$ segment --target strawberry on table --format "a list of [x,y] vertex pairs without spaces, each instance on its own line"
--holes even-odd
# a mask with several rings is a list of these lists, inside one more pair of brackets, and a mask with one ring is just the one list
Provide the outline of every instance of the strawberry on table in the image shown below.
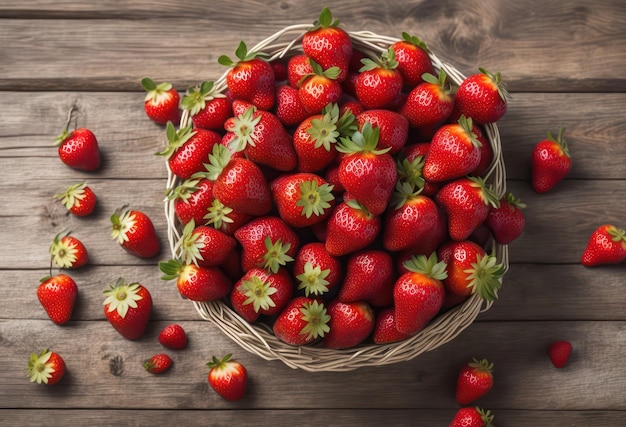
[[468,405],[486,394],[493,387],[493,363],[489,363],[487,359],[481,359],[473,358],[472,361],[464,365],[460,368],[458,376],[455,396],[457,401],[461,405]]
[[97,197],[91,188],[84,182],[69,185],[65,191],[65,192],[53,195],[55,199],[60,200],[67,210],[74,215],[81,217],[86,216],[92,213],[96,205]]
[[153,374],[159,374],[169,370],[173,362],[170,356],[164,353],[160,353],[155,355],[144,361],[143,366],[147,371]]
[[375,322],[375,314],[369,304],[364,301],[360,301],[344,303],[336,299],[329,303],[328,308],[328,312],[330,319],[328,325],[330,330],[324,335],[322,343],[325,348],[342,349],[354,347],[363,342],[370,335],[374,328]]
[[455,94],[454,101],[454,109],[452,116],[455,120],[463,114],[467,117],[471,117],[476,124],[484,124],[496,122],[506,113],[507,107],[507,101],[510,96],[504,86],[500,73],[491,73],[483,68],[479,68],[479,73],[468,76],[459,86]]
[[412,36],[406,32],[402,32],[402,40],[395,42],[391,46],[395,53],[395,57],[398,64],[397,68],[402,77],[405,88],[410,89],[423,82],[422,77],[424,73],[436,74],[429,54],[429,50],[425,42],[421,41],[417,36]]
[[55,139],[55,144],[58,148],[58,155],[61,161],[68,166],[74,169],[90,172],[98,170],[101,165],[101,156],[97,139],[93,132],[86,128],[78,128],[71,132],[66,129]]
[[28,374],[30,378],[30,382],[36,382],[39,384],[53,385],[62,379],[66,371],[66,366],[62,357],[58,353],[44,348],[40,353],[32,353],[28,362]]
[[582,265],[589,267],[606,264],[614,264],[622,262],[626,259],[626,230],[618,228],[610,224],[603,224],[594,230],[590,237],[581,257],[581,261]]
[[327,234],[325,245],[327,252],[334,256],[342,256],[365,248],[373,242],[379,234],[381,230],[381,221],[380,217],[373,214],[355,200],[340,203],[336,206],[327,222]]
[[180,113],[179,106],[180,96],[177,90],[168,82],[163,82],[157,85],[152,79],[145,77],[141,82],[142,87],[147,91],[144,102],[144,109],[148,117],[157,124],[165,125],[169,121],[178,124],[180,120]]
[[452,88],[447,78],[445,71],[441,70],[436,78],[432,73],[425,73],[421,78],[423,82],[414,87],[409,93],[405,102],[400,108],[400,113],[406,117],[412,127],[421,127],[436,126],[443,122],[451,115],[453,108],[453,103]]
[[490,206],[488,215],[485,221],[486,226],[488,226],[496,242],[503,245],[508,244],[515,240],[522,234],[525,224],[525,217],[522,209],[527,206],[509,192],[505,197],[500,199],[499,207]]
[[77,238],[72,236],[67,232],[57,234],[54,238],[49,250],[51,257],[52,265],[60,268],[75,269],[87,264],[88,260],[88,253],[86,248],[82,242]]
[[537,143],[533,148],[531,158],[531,182],[533,190],[540,194],[548,192],[570,172],[572,163],[567,142],[563,137],[565,128],[561,127],[556,138],[548,131],[547,138]]
[[104,291],[106,297],[103,303],[105,316],[112,326],[116,330],[124,337],[130,340],[135,340],[140,338],[145,331],[148,323],[152,307],[152,300],[151,295],[147,288],[136,282],[130,283],[126,283],[123,278],[119,278],[110,288]]
[[278,339],[287,344],[296,345],[306,345],[312,343],[329,332],[329,325],[330,317],[324,304],[314,299],[302,296],[291,299],[276,319],[273,325],[273,333]]
[[112,225],[112,238],[118,242],[124,249],[130,253],[142,258],[151,258],[156,256],[160,251],[160,243],[153,224],[150,218],[143,212],[126,208],[122,208],[114,213],[110,218]]
[[565,340],[559,340],[551,343],[548,348],[548,354],[552,364],[557,368],[562,368],[566,365],[569,360],[572,350],[572,346],[570,342]]
[[376,109],[389,107],[398,96],[403,86],[403,81],[400,73],[397,69],[398,63],[395,57],[395,52],[392,47],[375,59],[367,58],[362,59],[363,66],[356,80],[355,85],[357,99],[361,102],[366,109]]
[[493,427],[492,422],[494,418],[490,411],[486,411],[479,407],[465,407],[459,409],[449,425],[449,427]]
[[162,280],[176,280],[176,285],[179,292],[182,296],[192,301],[201,302],[206,302],[220,299],[229,294],[233,285],[230,280],[219,267],[208,267],[198,266],[194,264],[186,264],[178,259],[172,259],[167,261],[162,261],[158,263],[159,269],[163,272]]
[[41,279],[37,291],[37,297],[51,320],[56,324],[61,325],[66,323],[70,320],[78,293],[78,288],[74,280],[69,276],[65,274],[59,274],[54,276],[47,276]]
[[171,349],[184,349],[187,345],[188,341],[186,331],[178,324],[174,323],[168,325],[159,333],[158,338],[159,343],[164,346]]
[[188,110],[194,127],[210,130],[221,131],[224,123],[232,114],[232,101],[225,95],[215,90],[213,81],[205,81],[198,85],[190,88],[182,101],[182,107]]
[[247,371],[243,364],[233,359],[231,353],[220,359],[214,356],[211,361],[206,364],[210,369],[208,376],[209,385],[224,399],[230,401],[236,401],[240,400],[245,396],[248,376]]

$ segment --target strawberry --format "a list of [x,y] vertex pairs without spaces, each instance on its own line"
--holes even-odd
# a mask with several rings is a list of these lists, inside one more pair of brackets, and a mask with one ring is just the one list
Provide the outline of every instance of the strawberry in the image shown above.
[[280,59],[271,60],[270,64],[274,71],[275,76],[275,80],[277,83],[286,81],[288,79],[287,70],[287,66],[284,61]]
[[477,227],[485,221],[488,215],[490,206],[499,207],[499,199],[481,177],[462,177],[447,183],[441,188],[435,197],[435,201],[444,209],[448,217],[448,230],[450,238],[456,241],[466,240]]
[[190,88],[182,101],[182,107],[188,110],[192,121],[193,127],[198,128],[217,131],[222,131],[224,122],[232,115],[232,102],[227,96],[215,90],[213,81],[205,81],[198,85]]
[[303,80],[304,77],[313,73],[313,69],[311,64],[309,56],[302,54],[296,54],[288,60],[287,70],[288,74],[288,80],[289,86],[296,89],[299,87],[299,83]]
[[112,238],[118,242],[124,249],[130,253],[142,258],[152,258],[159,254],[160,250],[160,243],[153,224],[150,218],[143,212],[126,208],[122,208],[114,213],[110,218],[112,225]]
[[324,336],[329,330],[329,325],[330,317],[324,304],[308,297],[300,296],[292,299],[278,316],[275,321],[272,328],[275,336],[281,341],[287,344],[300,346],[309,344]]
[[171,259],[166,262],[162,261],[158,263],[159,268],[163,273],[162,280],[176,280],[176,285],[179,292],[182,296],[192,301],[201,302],[206,302],[220,299],[228,295],[231,290],[232,286],[230,279],[217,267],[207,267],[197,266],[193,264],[184,264],[180,259]]
[[280,217],[287,224],[296,228],[309,226],[325,220],[330,214],[335,204],[332,192],[333,187],[318,175],[303,172],[281,176],[270,183],[270,189]]
[[59,193],[54,195],[54,198],[61,201],[61,202],[70,213],[76,216],[81,217],[86,216],[92,213],[95,207],[97,201],[97,197],[93,191],[84,181],[80,183],[73,184],[66,188],[65,193]]
[[144,109],[148,117],[157,124],[165,125],[169,120],[177,125],[179,123],[181,114],[179,108],[180,96],[177,90],[173,88],[170,83],[164,82],[157,85],[154,81],[146,77],[141,82],[142,87],[147,91],[144,101]]
[[297,289],[304,290],[305,296],[315,295],[319,296],[323,295],[336,288],[340,284],[342,268],[340,261],[335,257],[329,254],[326,249],[324,243],[320,242],[311,242],[302,246],[298,252],[294,261],[293,274],[299,283]]
[[397,177],[397,171],[395,162],[392,156],[388,153],[389,149],[377,149],[380,128],[372,126],[367,122],[363,127],[362,131],[354,133],[351,138],[342,138],[337,148],[339,152],[345,154],[339,165],[339,179],[343,187],[366,208],[374,215],[381,215],[386,208],[394,189]]
[[218,133],[210,130],[195,128],[193,130],[191,125],[177,131],[170,121],[166,127],[166,131],[168,142],[167,147],[162,151],[156,154],[166,157],[170,171],[182,179],[189,179],[196,173],[205,171],[204,163],[213,149],[213,146],[220,143],[222,138]]
[[54,238],[49,250],[51,256],[52,264],[60,268],[75,269],[85,265],[88,261],[88,253],[83,243],[78,239],[68,234],[70,233],[59,233]]
[[462,115],[473,119],[473,122],[477,124],[484,124],[496,122],[506,113],[509,95],[502,82],[500,72],[493,74],[482,68],[479,68],[480,73],[474,74],[465,78],[459,86],[455,94],[454,101],[454,109],[452,116],[455,120]]
[[124,337],[130,340],[135,340],[140,338],[145,331],[149,320],[151,310],[153,305],[151,295],[147,288],[137,282],[127,283],[120,277],[110,288],[104,291],[106,297],[103,304],[105,316],[112,326],[116,330]]
[[208,376],[209,385],[224,399],[230,401],[236,401],[240,400],[245,396],[247,381],[247,370],[241,363],[232,359],[232,355],[228,354],[220,360],[214,356],[211,361],[206,364],[210,369]]
[[447,292],[458,296],[466,297],[477,292],[484,300],[492,301],[497,298],[497,292],[501,285],[501,279],[504,273],[504,268],[502,264],[498,264],[495,256],[486,254],[482,247],[471,241],[467,240],[459,242],[449,241],[438,248],[438,257],[447,264],[447,277],[443,281]]
[[155,355],[144,361],[143,366],[147,371],[153,374],[159,374],[169,370],[173,362],[169,355],[162,353],[160,353]]
[[481,153],[480,149],[481,143],[472,131],[472,120],[462,116],[456,124],[446,124],[439,128],[432,138],[429,150],[426,156],[423,171],[424,178],[431,182],[442,182],[462,177],[470,173],[479,165]]
[[473,357],[472,361],[462,366],[459,371],[456,388],[456,400],[461,405],[468,405],[486,394],[493,387],[493,363],[489,363],[486,358],[479,360]]
[[[250,303],[249,298],[247,294],[248,290],[244,284],[240,282],[241,276],[236,279],[236,282],[231,291],[229,297],[230,306],[237,315],[250,324],[256,322],[262,314],[258,311],[255,311],[254,305]],[[263,289],[264,293],[265,289]]]
[[58,148],[58,156],[62,162],[71,168],[83,171],[91,172],[99,169],[101,165],[101,156],[98,143],[96,137],[91,130],[84,128],[79,128],[71,132],[66,129],[55,139],[55,144]]
[[327,235],[325,243],[325,247],[328,253],[334,256],[342,256],[363,249],[372,243],[381,231],[381,222],[380,217],[374,215],[356,201],[352,201],[339,203],[333,211],[327,223]]
[[187,335],[183,328],[178,324],[173,323],[168,325],[159,333],[158,338],[159,343],[165,347],[172,349],[184,349],[187,345],[188,342]]
[[263,216],[252,220],[237,230],[234,235],[241,245],[241,263],[243,271],[247,271],[254,267],[265,268],[275,273],[280,267],[293,260],[299,248],[299,237],[283,220],[275,216]]
[[563,340],[559,340],[551,343],[548,348],[548,354],[552,364],[557,368],[562,368],[566,365],[569,360],[572,350],[572,346],[570,342]]
[[436,78],[432,73],[426,73],[421,77],[424,81],[413,88],[410,92],[405,102],[400,108],[400,113],[407,118],[411,126],[416,127],[420,127],[435,126],[443,122],[451,115],[453,108],[453,103],[452,88],[447,78],[445,71],[441,70]]
[[340,72],[339,68],[335,66],[324,70],[318,63],[311,59],[310,62],[313,72],[304,76],[298,85],[298,95],[300,100],[306,111],[310,114],[319,114],[327,104],[338,102],[342,95],[342,89],[341,84],[336,80]]
[[363,66],[355,82],[356,96],[366,109],[376,109],[389,107],[399,94],[403,86],[402,76],[397,69],[398,64],[395,58],[395,51],[391,47],[374,60],[367,58],[362,59]]
[[428,323],[440,310],[443,304],[445,292],[442,280],[446,278],[446,264],[442,261],[438,261],[436,253],[433,252],[428,258],[424,255],[413,256],[410,260],[405,262],[404,267],[409,271],[400,276],[394,284],[393,295],[395,310],[395,321],[396,329],[403,334],[412,335],[424,328]]
[[58,353],[44,348],[40,353],[32,353],[28,362],[28,374],[30,378],[30,382],[37,382],[37,384],[42,384],[53,385],[62,379],[66,371],[66,366],[62,357]]
[[404,340],[410,337],[411,335],[402,333],[397,330],[395,322],[395,310],[392,306],[381,310],[377,315],[374,329],[372,335],[372,339],[375,344],[386,344]]
[[406,88],[412,88],[423,82],[422,77],[424,73],[436,74],[429,54],[429,50],[426,44],[417,37],[404,32],[402,32],[402,39],[392,44],[391,47],[394,51],[396,60],[398,64],[397,68],[401,75]]
[[229,148],[237,152],[243,152],[248,159],[260,165],[264,165],[280,171],[289,171],[295,168],[297,162],[297,158],[291,142],[291,138],[278,118],[268,111],[258,110],[254,107],[248,107],[244,113],[225,121],[224,126],[227,131],[235,135],[229,142]]
[[481,153],[480,157],[480,161],[478,165],[469,175],[478,176],[483,176],[488,175],[487,173],[489,169],[492,164],[494,157],[494,152],[490,142],[485,136],[484,133],[479,126],[474,125],[472,128],[472,132],[480,142],[480,149]]
[[69,276],[65,274],[59,274],[54,276],[47,276],[41,279],[37,291],[37,296],[42,306],[45,310],[49,317],[55,324],[62,325],[66,323],[70,320],[78,293],[78,288],[74,280]]
[[204,224],[208,209],[211,207],[214,199],[212,192],[213,186],[213,182],[205,178],[200,177],[187,179],[167,193],[168,200],[173,200],[174,214],[183,226],[192,220],[197,224]]
[[384,251],[378,250],[366,250],[350,255],[346,263],[345,272],[345,277],[343,281],[337,298],[340,302],[347,303],[361,301],[365,301],[371,305],[377,307],[387,307],[393,304],[394,267],[392,258],[390,254]]
[[328,325],[330,329],[323,337],[323,346],[327,348],[338,349],[350,348],[356,346],[364,341],[373,332],[375,321],[375,315],[369,304],[363,301],[344,303],[334,299],[328,306],[328,312],[330,319]]
[[276,108],[275,115],[285,127],[298,126],[302,121],[306,119],[309,115],[302,102],[299,97],[298,90],[297,88],[287,85],[283,85],[276,88]]
[[568,174],[571,169],[571,159],[567,142],[563,137],[565,128],[561,126],[557,139],[548,130],[548,138],[537,143],[533,148],[531,156],[531,182],[533,190],[540,194],[546,193],[550,190]]
[[525,225],[525,218],[522,209],[527,206],[510,192],[504,197],[500,199],[498,208],[490,206],[488,215],[485,221],[486,226],[489,228],[496,242],[503,245],[508,244],[519,237],[522,233]]
[[293,294],[293,285],[291,276],[286,269],[280,268],[274,273],[262,268],[252,268],[246,272],[234,286],[231,295],[231,300],[235,292],[241,293],[245,298],[241,303],[242,306],[251,306],[255,313],[263,315],[274,315],[279,314],[289,301]]
[[302,37],[302,43],[303,53],[321,65],[323,69],[328,69],[334,66],[338,67],[340,71],[337,77],[337,81],[341,82],[345,80],[348,73],[352,51],[352,42],[350,37],[347,32],[338,27],[338,20],[333,20],[332,14],[328,8],[324,7],[321,12],[319,17]]
[[581,257],[581,261],[582,265],[589,267],[606,264],[614,264],[619,263],[626,259],[626,230],[617,228],[616,226],[609,224],[604,224],[593,231],[585,248]]
[[225,205],[240,212],[256,216],[268,214],[272,207],[272,201],[269,187],[262,171],[257,164],[250,160],[240,157],[232,157],[226,147],[216,144],[209,156],[209,163],[206,167],[208,172],[207,177],[214,182],[213,195]]
[[394,154],[400,151],[405,145],[407,141],[409,126],[408,120],[403,115],[393,111],[384,109],[369,109],[357,115],[356,119],[358,126],[358,130],[362,132],[365,123],[370,123],[371,126],[379,129],[379,139],[376,149],[382,149],[389,148],[389,153]]
[[186,264],[192,264],[208,267],[220,266],[227,258],[235,247],[236,243],[234,238],[212,227],[201,225],[196,227],[193,219],[185,226],[180,240],[183,260]]
[[225,55],[219,56],[218,61],[220,64],[231,68],[228,71],[226,77],[226,83],[233,98],[245,100],[262,110],[269,110],[274,106],[275,100],[275,80],[274,69],[265,59],[267,55],[261,52],[249,52],[245,43],[241,41],[237,48],[235,53],[239,61],[235,62]]
[[492,421],[494,417],[490,411],[486,411],[479,407],[465,407],[459,409],[449,425],[449,427],[493,427]]

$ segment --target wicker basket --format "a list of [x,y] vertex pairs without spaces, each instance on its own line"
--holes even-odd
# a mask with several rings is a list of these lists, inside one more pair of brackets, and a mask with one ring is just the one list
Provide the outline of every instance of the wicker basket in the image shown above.
[[[383,345],[365,344],[352,348],[341,350],[330,349],[319,346],[293,346],[284,343],[274,336],[269,325],[259,322],[251,324],[244,320],[222,300],[203,303],[193,302],[195,308],[203,319],[210,321],[244,349],[267,360],[280,360],[290,367],[311,371],[347,371],[367,366],[380,366],[410,360],[427,351],[432,350],[452,340],[473,322],[480,312],[488,310],[493,303],[481,299],[478,294],[474,294],[462,304],[436,317],[420,332],[404,341]],[[270,60],[288,57],[301,52],[301,37],[311,25],[303,24],[287,27],[267,38],[249,50],[261,51],[270,55]],[[499,133],[496,124],[484,125],[485,135],[493,147],[494,159],[486,174],[487,181],[491,184],[496,194],[500,197],[506,193],[506,178]],[[377,56],[399,39],[379,35],[366,31],[349,32],[354,47],[365,53]],[[180,243],[182,226],[178,222],[174,213],[174,202],[165,199],[165,211],[168,227],[168,238],[173,257],[181,257]],[[433,53],[429,54],[437,72],[442,68],[453,82],[459,84],[466,77],[453,67],[439,60]],[[494,243],[492,249],[500,263],[508,270],[508,246]],[[168,169],[167,190],[175,187],[181,182]],[[215,83],[215,88],[219,91],[226,89],[226,71]],[[184,127],[190,123],[189,112],[184,110],[180,126]]]

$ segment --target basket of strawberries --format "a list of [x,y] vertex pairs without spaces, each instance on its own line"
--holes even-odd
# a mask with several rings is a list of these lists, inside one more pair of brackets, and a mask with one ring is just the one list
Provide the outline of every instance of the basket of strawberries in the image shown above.
[[312,371],[340,371],[405,361],[454,339],[494,302],[508,266],[508,243],[520,234],[519,201],[506,192],[504,166],[496,121],[505,113],[507,96],[498,75],[484,71],[468,77],[436,57],[419,39],[403,32],[402,39],[340,28],[325,7],[314,24],[287,26],[250,49],[241,41],[234,59],[222,55],[218,61],[228,68],[221,77],[189,89],[183,99],[179,127],[170,121],[166,128],[168,143],[162,153],[168,166],[166,213],[172,259],[159,264],[165,280],[175,280],[181,295],[192,301],[201,317],[212,322],[243,348],[267,360],[280,360],[291,367]]

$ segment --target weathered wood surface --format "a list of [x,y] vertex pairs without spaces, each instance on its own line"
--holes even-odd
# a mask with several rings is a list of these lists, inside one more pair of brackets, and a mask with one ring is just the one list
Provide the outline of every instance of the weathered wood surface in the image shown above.
[[[626,227],[626,143],[626,73],[626,3],[615,0],[533,1],[336,1],[326,2],[346,26],[395,36],[405,29],[423,38],[438,55],[468,74],[480,66],[502,73],[513,95],[508,112],[499,124],[509,188],[528,205],[526,233],[510,246],[511,266],[496,304],[455,340],[410,362],[343,373],[310,373],[293,370],[276,361],[268,362],[244,351],[196,313],[191,303],[180,298],[173,283],[161,281],[156,262],[168,258],[163,201],[166,170],[162,159],[154,155],[165,143],[163,129],[144,118],[139,80],[145,76],[171,81],[181,90],[204,79],[214,79],[224,71],[215,60],[220,53],[231,53],[240,39],[253,43],[288,24],[313,22],[321,6],[300,0],[263,2],[115,1],[90,2],[28,0],[0,3],[0,270],[0,426],[43,425],[155,425],[167,420],[172,425],[413,425],[446,426],[458,407],[453,398],[457,366],[472,356],[487,357],[497,365],[495,389],[477,403],[495,412],[497,426],[621,426],[626,412],[626,316],[624,291],[626,264],[588,269],[578,263],[591,230],[607,221]],[[36,284],[49,271],[48,247],[55,233],[68,229],[85,240],[92,264],[73,273],[81,293],[72,321],[62,328],[51,323],[36,300]],[[104,321],[102,291],[119,276],[147,284],[156,303],[148,333],[138,342],[125,341]],[[164,243],[160,257],[142,261],[124,252],[109,236],[109,216],[116,208],[128,203],[150,214]],[[574,160],[571,174],[549,194],[536,195],[529,186],[530,149],[550,130],[554,133],[563,125]],[[105,160],[103,170],[87,175],[62,166],[51,143],[63,128],[71,106],[76,109],[75,124],[91,128],[98,137]],[[248,399],[234,404],[223,401],[207,387],[205,362],[212,356],[232,352],[245,363],[252,377]],[[145,374],[140,362],[161,349],[155,338],[161,327],[176,320],[190,332],[190,348],[174,354],[174,368],[162,377]],[[64,354],[70,370],[65,381],[50,389],[30,384],[24,374],[29,353],[48,346]],[[94,217],[80,219],[69,216],[51,195],[78,180],[88,180],[100,198]],[[563,371],[552,368],[544,351],[550,340],[569,339],[576,348],[570,364]]]

